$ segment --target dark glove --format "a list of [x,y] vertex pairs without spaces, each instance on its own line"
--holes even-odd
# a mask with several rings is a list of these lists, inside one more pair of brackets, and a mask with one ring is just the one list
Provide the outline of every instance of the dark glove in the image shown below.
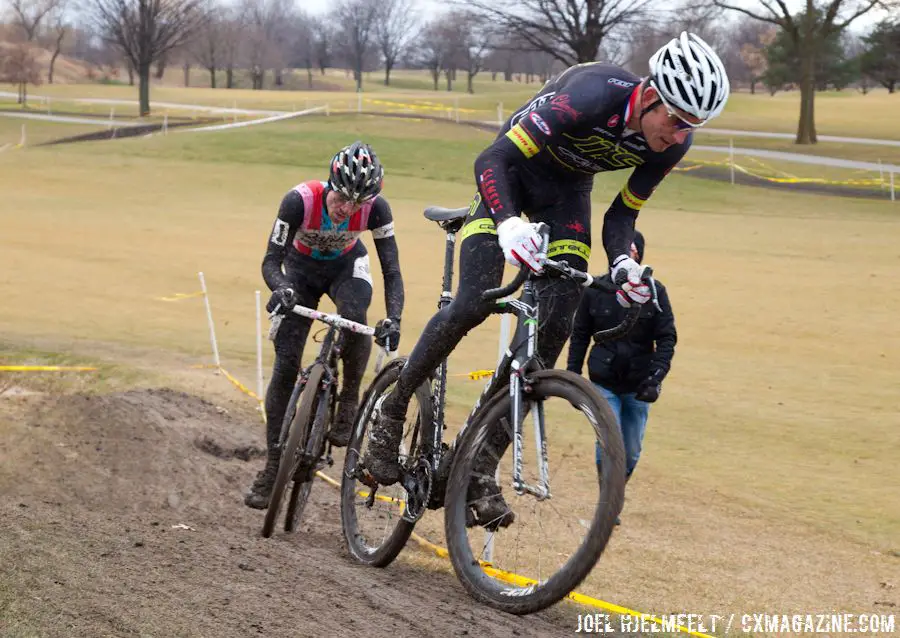
[[276,308],[280,306],[279,312],[284,313],[289,312],[296,304],[296,292],[288,285],[279,285],[273,292],[266,306],[267,313],[274,312]]
[[661,385],[664,374],[661,370],[656,370],[639,384],[635,397],[637,400],[649,403],[653,403],[659,398],[661,391]]
[[399,346],[400,334],[400,320],[395,318],[388,318],[379,321],[375,327],[374,339],[376,344],[382,347],[387,346],[388,350],[392,352],[397,350]]

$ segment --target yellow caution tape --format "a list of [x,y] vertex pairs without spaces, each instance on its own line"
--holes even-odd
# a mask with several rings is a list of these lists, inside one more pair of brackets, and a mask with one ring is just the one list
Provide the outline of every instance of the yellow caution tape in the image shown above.
[[[831,180],[823,178],[803,178],[791,176],[785,177],[774,177],[761,174],[738,164],[734,164],[734,170],[762,180],[777,183],[798,184],[803,183],[850,186],[880,186],[884,183],[879,179],[863,179]],[[678,166],[673,170],[684,172],[697,169],[702,166],[715,166],[728,168],[732,165],[728,162],[690,159],[691,165]],[[783,172],[782,175],[790,175]]]
[[0,366],[0,371],[13,372],[25,372],[48,371],[95,371],[98,369],[94,367],[76,366],[50,366],[28,365],[6,365],[4,366]]
[[260,397],[254,392],[245,386],[225,369],[221,367],[219,369],[222,373],[237,389],[251,397],[257,400],[257,402],[261,402]]
[[169,297],[158,297],[155,299],[162,301],[167,301],[171,302],[176,301],[203,296],[203,291],[200,291],[192,293],[177,293],[173,296]]
[[[571,592],[566,597],[574,602],[584,605],[611,611],[618,614],[638,617],[662,626],[663,621],[653,616],[582,594]],[[539,582],[520,575],[495,568],[488,562],[480,561],[486,573],[501,580],[520,586],[528,586]],[[448,550],[429,541],[416,533],[412,533],[410,538],[422,547],[442,558],[449,558]],[[341,483],[320,471],[316,471],[315,475],[326,483],[337,489],[341,489]],[[709,635],[695,631],[677,624],[675,630],[702,638],[715,638]],[[240,389],[250,396],[257,396],[247,389],[223,369],[219,369]],[[405,507],[405,501],[386,496],[376,495],[376,499],[389,502],[397,502],[401,508]],[[361,490],[357,494],[363,497],[369,496],[367,491]]]
[[423,110],[440,111],[455,110],[460,112],[473,113],[478,111],[475,109],[461,107],[457,107],[450,105],[431,103],[421,103],[415,104],[396,102],[374,99],[364,98],[364,102],[374,104],[384,105],[402,109]]
[[[639,617],[647,621],[662,625],[663,621],[655,616],[637,611],[582,594],[573,591],[567,595],[568,599],[581,604],[611,611],[618,614]],[[537,584],[538,581],[510,572],[493,567],[489,562],[480,561],[485,573],[505,582],[522,587]],[[423,548],[442,558],[449,559],[449,553],[447,549],[431,542],[416,533],[412,533],[410,538]],[[681,632],[704,638],[713,638],[707,634],[701,633],[677,624],[676,629]],[[327,483],[339,489],[341,484],[321,472],[315,474]]]

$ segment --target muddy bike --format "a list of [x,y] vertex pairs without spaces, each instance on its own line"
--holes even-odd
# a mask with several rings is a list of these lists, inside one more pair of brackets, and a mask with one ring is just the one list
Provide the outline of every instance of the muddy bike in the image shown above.
[[[444,442],[447,363],[444,359],[428,381],[417,389],[407,413],[400,450],[402,473],[399,483],[388,487],[377,484],[362,466],[369,428],[378,416],[381,404],[398,379],[404,360],[397,360],[381,371],[366,390],[348,447],[342,479],[342,526],[349,550],[362,563],[384,567],[397,556],[426,510],[444,507],[444,529],[454,570],[467,591],[477,600],[509,613],[530,614],[556,603],[574,589],[591,571],[607,544],[624,500],[624,451],[620,428],[607,402],[587,380],[571,372],[545,368],[537,355],[539,308],[537,277],[524,267],[509,285],[482,293],[485,300],[494,300],[493,313],[509,313],[517,319],[514,335],[493,376],[450,447]],[[469,209],[428,208],[425,217],[438,223],[447,233],[441,309],[451,302],[455,235],[462,227]],[[483,503],[485,481],[495,481],[493,498],[502,495],[512,499],[513,506],[491,520],[479,520],[477,507]],[[615,286],[605,278],[597,278],[548,258],[544,263],[545,272],[595,287]],[[619,326],[594,334],[595,341],[619,338],[639,319],[640,307],[635,303]],[[534,424],[535,463],[525,467],[523,433],[528,415]],[[522,287],[520,298],[502,300]],[[546,225],[543,229],[545,253],[549,240]],[[652,283],[650,268],[643,275]]]
[[[374,336],[374,329],[339,316],[297,305],[291,310],[297,315],[322,322],[329,326],[322,339],[319,352],[314,362],[300,372],[285,412],[279,440],[281,450],[280,463],[265,516],[262,535],[267,538],[273,534],[289,484],[291,485],[284,522],[284,531],[289,533],[295,530],[307,503],[316,472],[333,464],[331,445],[327,438],[335,415],[337,389],[339,384],[338,363],[343,345],[345,331],[370,336]],[[272,323],[268,338],[273,340],[283,318],[277,306],[270,317]],[[384,351],[380,350],[375,370],[379,367]]]

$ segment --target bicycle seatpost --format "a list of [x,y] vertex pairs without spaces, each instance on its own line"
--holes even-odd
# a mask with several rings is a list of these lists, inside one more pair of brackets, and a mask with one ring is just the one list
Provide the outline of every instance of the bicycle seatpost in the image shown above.
[[445,256],[441,295],[438,304],[439,310],[451,303],[453,299],[452,288],[455,243],[456,241],[456,232],[448,229],[445,245]]

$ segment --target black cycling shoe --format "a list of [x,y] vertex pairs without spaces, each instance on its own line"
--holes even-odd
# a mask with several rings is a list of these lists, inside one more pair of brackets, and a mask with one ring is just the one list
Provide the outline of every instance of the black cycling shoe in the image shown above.
[[502,495],[499,487],[492,478],[477,478],[470,482],[467,498],[467,508],[466,523],[467,527],[481,526],[491,531],[507,527],[515,521],[515,514],[511,510]]
[[399,458],[399,448],[402,437],[404,418],[397,419],[388,417],[382,412],[374,421],[369,430],[369,444],[363,459],[362,464],[370,475],[379,483],[386,486],[396,483],[400,479],[401,469]]
[[279,461],[277,457],[272,458],[270,457],[267,461],[265,468],[257,473],[256,479],[246,495],[244,501],[245,505],[254,509],[267,509],[278,470],[279,466]]
[[358,400],[339,400],[334,422],[329,432],[328,438],[333,447],[346,447],[351,436],[357,413],[357,407]]

